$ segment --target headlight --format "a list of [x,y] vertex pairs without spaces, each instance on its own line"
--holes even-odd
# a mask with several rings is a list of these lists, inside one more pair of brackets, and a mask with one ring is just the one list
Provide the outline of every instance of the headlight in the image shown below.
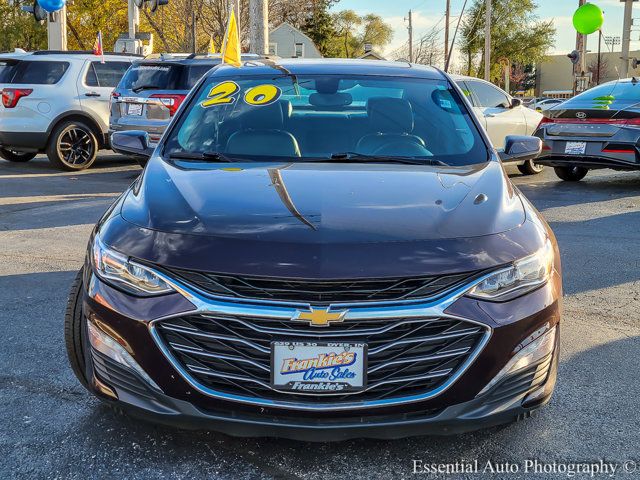
[[469,291],[467,295],[478,298],[496,301],[507,301],[522,295],[535,289],[547,282],[553,269],[554,261],[554,251],[551,243],[548,239],[543,248],[534,254],[517,261],[510,267],[498,271],[486,278]]
[[128,259],[128,257],[107,247],[96,234],[93,242],[91,258],[95,272],[101,279],[134,295],[143,296],[159,295],[173,291],[172,287],[159,277],[152,271],[146,267]]

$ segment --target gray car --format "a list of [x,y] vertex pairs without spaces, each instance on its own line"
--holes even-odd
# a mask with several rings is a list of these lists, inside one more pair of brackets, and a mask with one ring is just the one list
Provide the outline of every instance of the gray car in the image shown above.
[[535,162],[554,167],[557,176],[566,181],[578,181],[585,177],[590,169],[608,168],[618,170],[640,170],[640,84],[636,78],[630,78],[609,82],[593,88],[548,110],[535,134],[543,140],[544,144],[541,156]]
[[[109,137],[113,132],[132,130],[142,130],[148,132],[151,144],[157,143],[171,120],[191,89],[206,72],[222,62],[220,56],[213,56],[190,54],[162,54],[147,57],[133,64],[127,71],[111,95],[109,130]],[[242,55],[243,61],[261,58],[253,54]],[[146,163],[145,159],[141,158],[137,160],[142,164]]]

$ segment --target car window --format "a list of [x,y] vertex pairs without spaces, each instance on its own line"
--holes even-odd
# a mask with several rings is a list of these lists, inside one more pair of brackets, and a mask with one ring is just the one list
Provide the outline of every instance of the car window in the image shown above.
[[184,86],[185,89],[191,89],[209,70],[215,66],[211,64],[204,65],[191,65],[187,70],[187,77],[184,81],[185,85]]
[[15,74],[10,83],[17,84],[29,84],[52,85],[58,83],[68,68],[70,63],[59,61],[20,61],[16,67]]
[[636,108],[640,105],[640,82],[611,82],[594,87],[574,97],[563,102],[559,108],[565,108],[569,109],[580,108],[589,108],[607,110],[611,109]]
[[504,92],[493,86],[484,82],[472,81],[467,81],[467,83],[475,95],[477,99],[479,106],[490,108],[508,108],[510,103],[508,97]]
[[332,155],[351,153],[389,158],[396,156],[436,159],[450,165],[463,165],[486,162],[488,158],[487,149],[458,93],[446,81],[378,76],[288,75],[279,72],[269,76],[245,77],[226,77],[210,76],[201,86],[176,122],[167,139],[164,150],[165,154],[180,152],[194,154],[211,151],[223,153],[233,159],[286,159],[290,161],[304,161],[308,159],[331,159]]
[[85,82],[86,86],[104,87],[114,88],[120,81],[122,77],[131,64],[127,62],[108,62],[102,63],[98,61],[95,61],[90,64],[85,77]]
[[9,83],[15,73],[17,62],[9,60],[7,61],[0,61],[0,83]]
[[473,104],[475,104],[472,93],[468,85],[463,81],[457,81],[456,83],[462,91],[463,93],[469,101]]
[[159,63],[155,64],[147,63],[134,63],[125,74],[117,87],[128,90],[136,90],[145,88],[149,88],[163,90],[175,90],[179,88],[179,82],[183,68],[183,66],[169,63]]

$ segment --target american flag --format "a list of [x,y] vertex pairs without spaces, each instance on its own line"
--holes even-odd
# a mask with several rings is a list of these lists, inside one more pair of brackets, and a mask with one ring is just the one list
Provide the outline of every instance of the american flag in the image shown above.
[[101,31],[99,31],[97,35],[97,37],[93,47],[93,54],[96,55],[101,56],[101,63],[105,63]]

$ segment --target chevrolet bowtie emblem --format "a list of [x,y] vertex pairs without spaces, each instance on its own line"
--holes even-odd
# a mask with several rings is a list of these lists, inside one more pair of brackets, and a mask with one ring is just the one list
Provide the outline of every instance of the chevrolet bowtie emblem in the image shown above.
[[301,311],[297,311],[293,319],[295,321],[308,321],[309,325],[322,327],[327,326],[332,322],[342,322],[348,311],[346,310],[333,312],[328,309],[318,309],[310,308],[309,312]]

